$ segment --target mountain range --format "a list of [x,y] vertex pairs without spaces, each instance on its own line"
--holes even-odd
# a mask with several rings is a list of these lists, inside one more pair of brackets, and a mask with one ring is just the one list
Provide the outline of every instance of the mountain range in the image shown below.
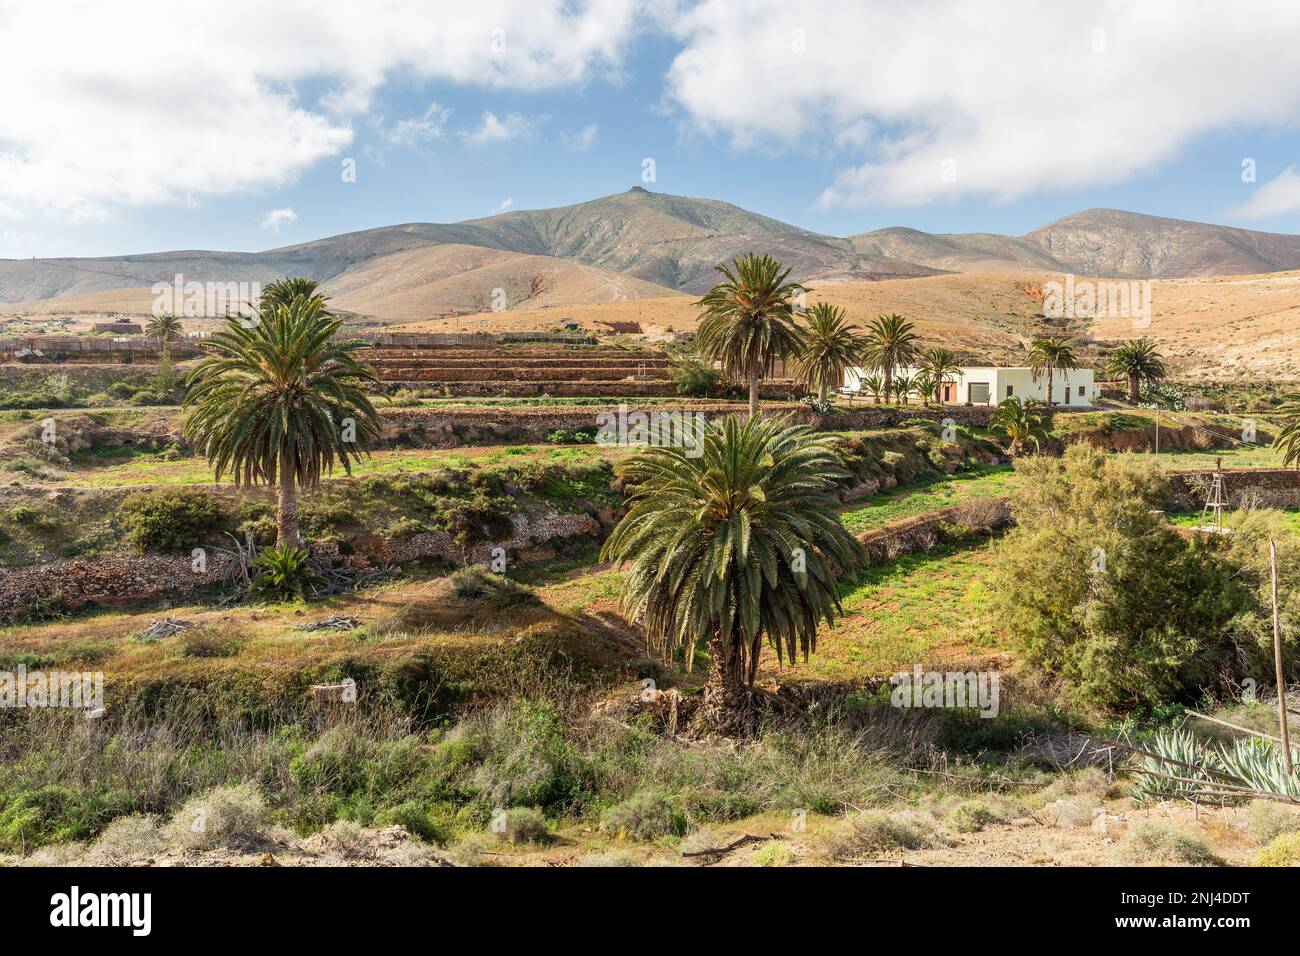
[[1300,236],[1267,233],[1098,208],[1066,216],[1020,237],[987,233],[933,234],[898,226],[845,237],[824,236],[717,200],[672,196],[634,187],[626,192],[564,207],[510,212],[453,224],[414,223],[376,228],[255,253],[183,251],[98,258],[0,260],[0,302],[25,304],[102,299],[109,290],[142,290],[182,274],[186,281],[265,282],[290,273],[320,280],[337,308],[400,321],[489,311],[503,289],[506,308],[537,308],[701,293],[713,283],[715,265],[747,251],[770,252],[791,267],[793,277],[809,283],[857,282],[975,272],[1057,273],[1134,279],[1256,274],[1300,269]]

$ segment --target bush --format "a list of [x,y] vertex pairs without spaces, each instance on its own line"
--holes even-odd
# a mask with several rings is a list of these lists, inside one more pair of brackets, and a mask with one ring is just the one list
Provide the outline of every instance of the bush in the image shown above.
[[933,846],[933,839],[923,831],[917,821],[899,816],[893,816],[880,812],[868,812],[852,817],[841,830],[830,836],[826,842],[826,854],[833,860],[844,861],[865,855],[897,850],[918,850]]
[[1175,824],[1151,821],[1141,821],[1130,827],[1118,847],[1119,856],[1126,861],[1138,865],[1170,865],[1215,866],[1221,863],[1202,838]]
[[537,602],[537,598],[531,590],[507,577],[486,571],[476,565],[458,570],[449,577],[454,595],[463,600],[480,600],[489,601],[495,606],[502,609],[521,606]]
[[981,831],[986,826],[992,823],[1005,822],[1008,818],[1008,814],[1004,809],[982,800],[966,800],[956,806],[947,817],[947,824],[959,833],[972,833]]
[[1268,800],[1256,800],[1251,802],[1246,811],[1246,833],[1251,842],[1258,846],[1263,846],[1284,835],[1300,833],[1300,812],[1294,807]]
[[499,837],[513,844],[542,843],[549,841],[551,836],[545,817],[540,811],[532,807],[514,807],[505,812],[502,827],[497,831]]
[[[988,614],[1000,630],[1012,634],[1027,665],[1063,679],[1083,703],[1115,712],[1199,698],[1204,689],[1235,681],[1241,674],[1269,672],[1264,650],[1259,559],[1245,553],[1263,543],[1257,534],[1232,536],[1231,544],[1183,538],[1154,509],[1164,508],[1167,483],[1151,464],[1130,453],[1112,458],[1096,449],[1075,444],[1059,459],[1035,456],[1019,460],[1012,509],[1016,525],[995,550]],[[1294,548],[1279,534],[1279,549]]]
[[783,842],[773,840],[763,847],[755,854],[754,861],[757,865],[764,867],[783,867],[791,865],[794,860],[794,854]]
[[602,822],[602,830],[613,833],[622,838],[646,842],[669,836],[680,836],[685,832],[687,825],[686,816],[661,794],[648,791],[642,791],[605,811]]
[[187,849],[200,851],[221,848],[244,850],[258,847],[265,839],[264,832],[269,820],[268,810],[260,792],[250,783],[215,788],[190,800],[175,814],[167,828],[169,842]]
[[716,393],[722,381],[721,373],[710,365],[693,358],[686,358],[673,363],[670,367],[669,374],[678,395],[689,397],[707,397]]
[[1262,867],[1288,867],[1300,865],[1300,833],[1291,832],[1282,834],[1273,839],[1256,857],[1255,865]]
[[126,540],[139,550],[166,553],[186,553],[209,539],[226,525],[227,517],[218,502],[205,492],[192,489],[158,489],[132,494],[125,499],[120,510]]
[[154,856],[163,848],[163,840],[156,816],[130,814],[111,821],[87,851],[84,862],[89,865],[104,866],[119,866],[138,861]]

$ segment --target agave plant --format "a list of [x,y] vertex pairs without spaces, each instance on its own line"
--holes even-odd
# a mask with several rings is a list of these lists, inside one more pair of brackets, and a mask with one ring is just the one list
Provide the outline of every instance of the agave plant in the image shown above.
[[1259,738],[1238,739],[1231,746],[1208,744],[1182,729],[1160,733],[1144,743],[1133,798],[1138,801],[1177,798],[1197,798],[1232,799],[1240,792],[1240,799],[1247,799],[1258,794],[1265,794],[1300,799],[1300,773],[1287,773],[1280,748]]

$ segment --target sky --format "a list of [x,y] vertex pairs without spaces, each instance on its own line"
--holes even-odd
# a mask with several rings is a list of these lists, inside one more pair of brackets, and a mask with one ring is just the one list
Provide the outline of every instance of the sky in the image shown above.
[[641,186],[653,191],[718,199],[818,232],[845,236],[897,224],[935,232],[1023,233],[1082,208],[1108,207],[1278,232],[1300,233],[1300,9],[1295,0],[1059,2],[960,0],[479,0],[473,3],[406,0],[0,1],[0,258],[114,255],[181,249],[261,250],[397,222],[454,222],[504,211],[565,205]]

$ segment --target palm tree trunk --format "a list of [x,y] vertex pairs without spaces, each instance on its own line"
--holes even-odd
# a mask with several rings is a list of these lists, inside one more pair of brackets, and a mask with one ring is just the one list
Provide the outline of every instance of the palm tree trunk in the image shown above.
[[297,491],[292,463],[292,451],[287,445],[281,449],[278,480],[277,547],[297,547],[300,542],[299,524],[297,509]]
[[1047,368],[1047,400],[1046,404],[1049,409],[1054,407],[1053,394],[1053,370],[1050,364]]
[[888,404],[891,396],[893,383],[892,368],[886,368],[883,370],[884,378],[883,384],[884,400]]
[[744,736],[751,728],[750,696],[741,665],[739,647],[729,648],[720,633],[715,633],[708,642],[711,658],[709,676],[705,686],[704,699],[700,712],[700,721],[709,731],[731,737]]
[[758,393],[759,385],[759,375],[755,372],[751,372],[749,378],[749,415],[751,419],[758,414],[759,402],[759,397]]
[[1140,400],[1139,387],[1140,381],[1137,373],[1129,373],[1128,396],[1130,403],[1136,404]]
[[826,404],[828,400],[829,383],[827,379],[823,378],[820,388],[820,401],[822,405]]

